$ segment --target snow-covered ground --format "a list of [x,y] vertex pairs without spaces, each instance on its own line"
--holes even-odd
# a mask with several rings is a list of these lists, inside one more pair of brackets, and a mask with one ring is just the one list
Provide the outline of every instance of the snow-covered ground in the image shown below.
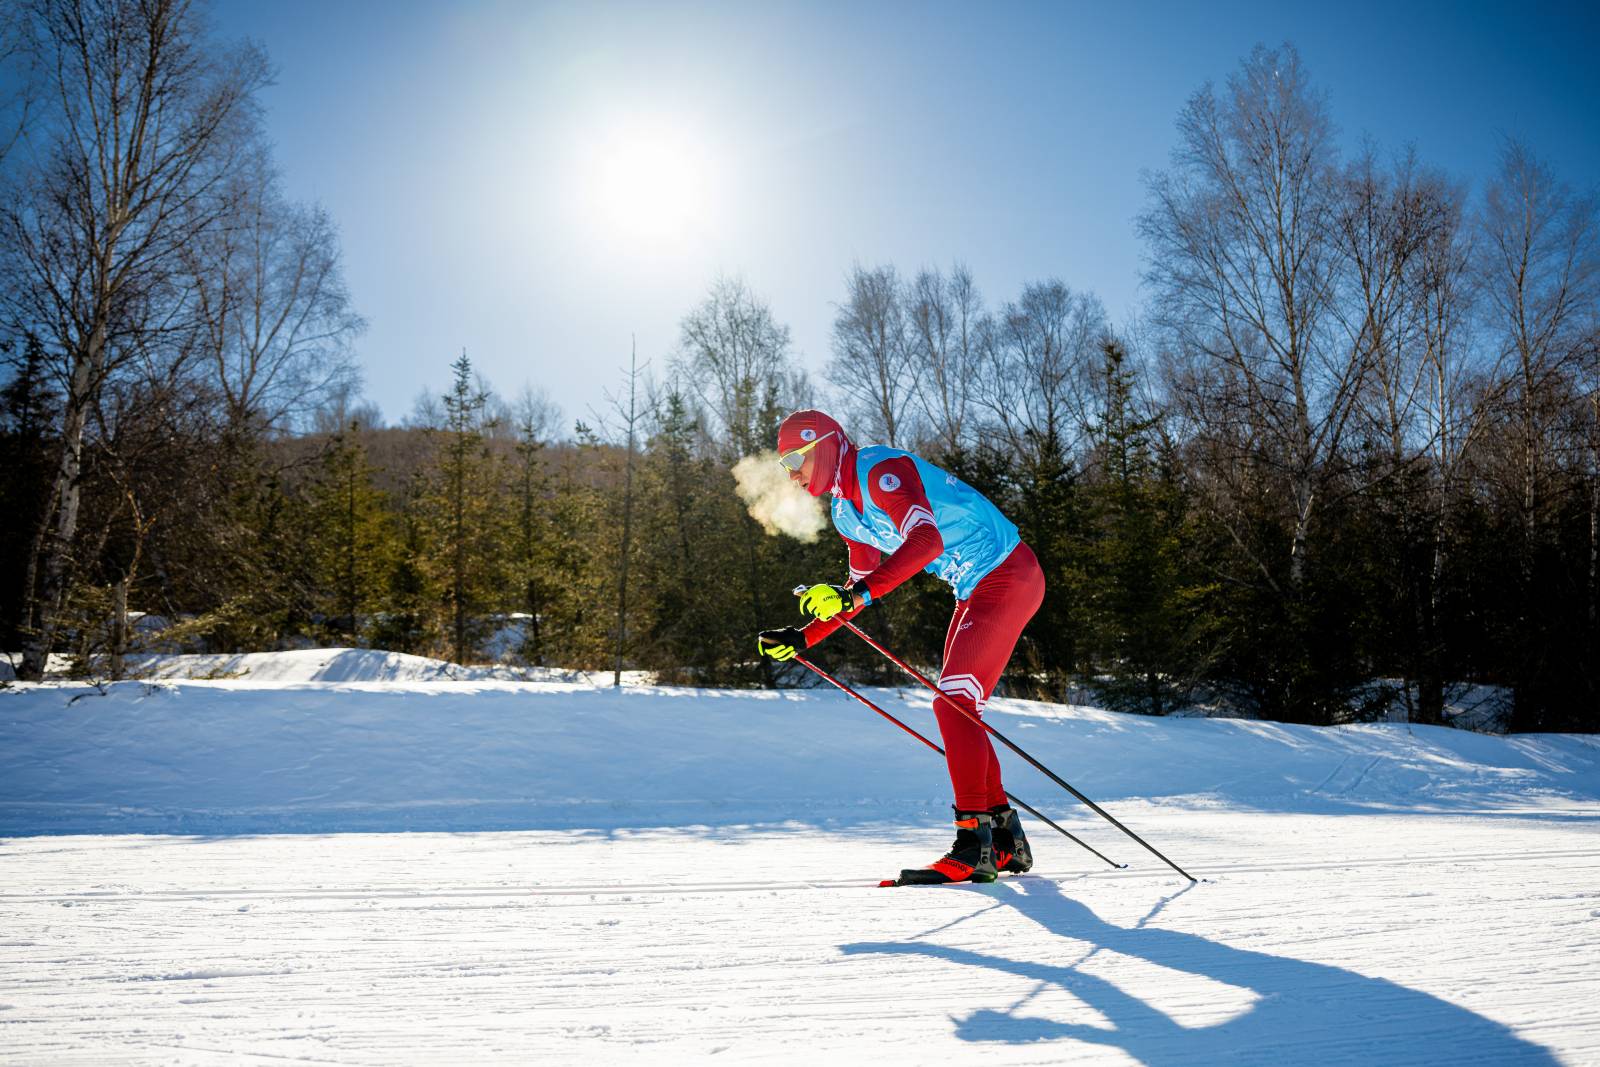
[[[1232,720],[1149,720],[1074,707],[996,700],[990,720],[1198,877],[1192,886],[1004,752],[1010,789],[1128,868],[1116,871],[1032,820],[1037,871],[996,885],[884,890],[875,881],[934,858],[948,842],[946,784],[938,758],[840,694],[597,688],[588,681],[445,680],[437,665],[338,650],[250,659],[248,673],[156,662],[150,673],[205,680],[15,686],[0,697],[0,1063],[467,1062],[871,1061],[903,1064],[965,1056],[1006,1063],[1600,1063],[1600,745],[1594,737],[1484,735],[1390,724],[1323,730]],[[916,728],[934,732],[926,700],[912,690],[869,693]]]
[[[466,666],[404,653],[352,648],[313,648],[269,653],[136,654],[126,657],[125,676],[149,680],[247,680],[257,682],[300,682],[502,680],[579,682],[597,686],[611,684],[614,674],[609,671],[584,671],[507,665]],[[47,678],[66,678],[74,665],[72,657],[52,653],[47,662]],[[0,653],[0,681],[15,680],[21,652]],[[624,685],[638,685],[650,680],[648,672],[624,671],[621,678]]]

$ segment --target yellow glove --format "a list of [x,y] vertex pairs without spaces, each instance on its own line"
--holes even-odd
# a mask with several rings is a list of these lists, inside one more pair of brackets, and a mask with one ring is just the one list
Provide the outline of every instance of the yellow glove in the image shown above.
[[850,590],[826,584],[817,584],[806,589],[802,594],[800,600],[801,610],[819,620],[829,620],[853,606],[853,595]]
[[794,658],[805,645],[805,638],[799,629],[792,627],[763,631],[758,634],[758,653],[781,662]]

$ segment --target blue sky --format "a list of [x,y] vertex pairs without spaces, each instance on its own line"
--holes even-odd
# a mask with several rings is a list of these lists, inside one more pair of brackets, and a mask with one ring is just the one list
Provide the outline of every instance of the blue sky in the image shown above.
[[440,388],[463,347],[502,394],[540,386],[563,408],[567,427],[617,383],[634,334],[642,357],[665,369],[681,320],[720,274],[742,277],[792,329],[798,360],[823,381],[831,320],[850,264],[895,263],[902,271],[966,261],[992,305],[1014,297],[1025,282],[1052,276],[1101,295],[1115,321],[1137,309],[1142,250],[1132,222],[1144,204],[1142,173],[1166,165],[1178,109],[1204,81],[1222,82],[1256,43],[1294,42],[1349,146],[1368,136],[1389,151],[1414,143],[1422,159],[1471,182],[1491,171],[1503,135],[1519,135],[1578,188],[1600,186],[1600,8],[1593,4],[921,4],[400,2],[216,0],[218,32],[264,44],[279,73],[262,100],[289,191],[325,205],[341,226],[348,283],[371,328],[358,344],[370,397],[395,421],[423,387]]

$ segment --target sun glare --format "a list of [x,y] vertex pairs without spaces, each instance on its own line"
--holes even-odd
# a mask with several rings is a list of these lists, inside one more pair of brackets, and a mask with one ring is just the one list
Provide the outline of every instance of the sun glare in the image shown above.
[[685,132],[660,123],[619,130],[598,145],[586,171],[587,198],[596,225],[612,237],[658,243],[689,237],[704,221],[710,172],[704,148]]

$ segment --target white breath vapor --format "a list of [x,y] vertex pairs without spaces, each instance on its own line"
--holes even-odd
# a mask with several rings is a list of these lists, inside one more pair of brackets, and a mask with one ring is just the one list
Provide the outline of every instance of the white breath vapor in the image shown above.
[[802,487],[790,481],[785,471],[778,465],[776,452],[769,451],[742,458],[732,468],[740,497],[745,501],[750,514],[769,535],[784,534],[806,543],[815,542],[827,525],[826,514],[818,500],[814,498]]

